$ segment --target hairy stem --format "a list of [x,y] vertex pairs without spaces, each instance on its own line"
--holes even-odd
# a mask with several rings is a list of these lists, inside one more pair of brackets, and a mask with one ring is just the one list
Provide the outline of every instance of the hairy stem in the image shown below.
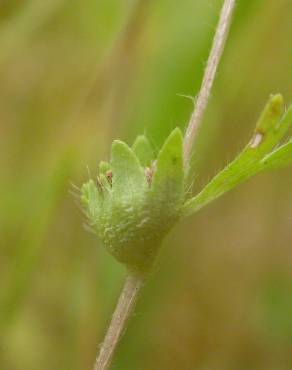
[[138,294],[144,282],[142,278],[135,276],[129,275],[126,280],[117,305],[103,343],[102,343],[100,351],[94,366],[94,370],[105,370],[109,368],[115,349],[122,334],[126,326],[133,309],[137,300]]
[[213,44],[210,52],[201,87],[187,128],[184,140],[184,161],[186,165],[188,163],[191,155],[193,144],[203,117],[210,95],[211,90],[214,80],[219,62],[222,55],[229,30],[233,12],[235,4],[235,0],[225,0],[221,12],[215,35],[213,40]]
[[[221,12],[219,21],[214,38],[213,44],[207,64],[202,84],[186,133],[184,140],[184,162],[188,163],[191,153],[193,142],[202,119],[208,101],[218,65],[222,54],[228,33],[235,4],[235,0],[225,0]],[[143,285],[144,280],[135,276],[127,276],[127,278],[107,332],[94,366],[94,370],[106,370],[109,368],[114,352],[122,333],[126,326],[135,304],[140,290]]]

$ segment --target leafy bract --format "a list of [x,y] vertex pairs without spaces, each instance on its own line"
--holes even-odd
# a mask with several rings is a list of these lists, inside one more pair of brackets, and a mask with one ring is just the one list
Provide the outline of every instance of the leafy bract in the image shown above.
[[287,112],[283,114],[283,100],[280,94],[271,97],[262,114],[258,122],[252,139],[246,147],[237,157],[234,161],[229,164],[208,183],[198,195],[187,201],[183,207],[183,211],[185,216],[192,214],[220,196],[257,173],[264,170],[273,169],[287,165],[292,162],[291,153],[291,144],[286,144],[279,148],[274,149],[286,133],[292,122],[292,107],[289,108]]
[[155,161],[150,144],[145,136],[139,136],[132,148],[120,141],[113,141],[110,163],[102,162],[99,166],[99,173],[96,184],[91,180],[82,186],[82,199],[90,224],[94,228],[109,252],[119,261],[125,264],[132,273],[144,274],[150,269],[156,256],[162,240],[167,233],[179,218],[184,192],[184,177],[182,153],[182,133],[177,129],[172,132],[160,151]]

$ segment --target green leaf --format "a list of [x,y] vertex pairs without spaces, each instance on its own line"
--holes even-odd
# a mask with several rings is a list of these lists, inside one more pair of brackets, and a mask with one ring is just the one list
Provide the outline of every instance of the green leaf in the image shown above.
[[113,172],[112,185],[113,196],[115,199],[123,201],[127,199],[138,197],[143,194],[148,185],[145,174],[144,175],[144,170],[140,164],[138,159],[130,147],[121,141],[114,141],[112,145],[111,159],[112,171]]
[[285,135],[292,121],[286,119],[287,113],[283,118],[284,108],[283,97],[279,94],[276,95],[272,95],[262,113],[256,125],[256,128],[253,137],[251,141],[248,145],[246,149],[250,154],[250,157],[254,160],[261,158],[275,147]]
[[263,159],[261,163],[263,171],[264,170],[272,170],[288,166],[288,165],[292,164],[292,141],[291,141],[277,149],[268,155]]
[[134,143],[132,148],[139,160],[141,165],[144,167],[150,167],[154,158],[154,155],[152,147],[146,136],[142,135],[141,135],[139,136],[138,136]]
[[161,203],[165,203],[166,209],[173,207],[174,204],[178,204],[183,197],[184,193],[184,179],[183,156],[183,140],[181,132],[177,127],[169,136],[159,153],[154,172],[152,183],[152,193],[155,197],[155,199]]
[[185,216],[192,214],[234,187],[257,173],[266,169],[276,168],[291,163],[290,152],[291,154],[291,148],[289,144],[283,146],[269,154],[269,151],[273,149],[279,142],[287,131],[292,122],[292,107],[281,117],[283,110],[283,101],[281,95],[276,95],[271,97],[262,114],[257,124],[253,138],[247,146],[235,160],[228,165],[207,184],[203,190],[198,195],[186,202],[182,209]]

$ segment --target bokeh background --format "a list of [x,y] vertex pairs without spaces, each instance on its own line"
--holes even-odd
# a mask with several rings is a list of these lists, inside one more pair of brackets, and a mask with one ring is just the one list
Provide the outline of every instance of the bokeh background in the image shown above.
[[[111,140],[117,137],[131,143],[137,134],[146,132],[157,149],[174,126],[185,127],[192,109],[192,100],[184,96],[195,96],[199,87],[222,1],[216,0],[71,0],[0,0],[0,9],[0,318],[0,370],[90,370],[124,279],[124,269],[108,256],[94,235],[85,230],[83,216],[73,195],[71,183],[79,186],[96,173],[98,160],[108,159]],[[129,370],[290,370],[292,362],[292,168],[257,176],[175,228],[166,240],[155,269],[141,296],[126,335],[121,340],[112,369]],[[249,139],[256,120],[270,93],[282,92],[287,103],[292,101],[292,0],[238,0],[232,28],[194,154],[194,192],[198,191],[214,174],[234,157]]]

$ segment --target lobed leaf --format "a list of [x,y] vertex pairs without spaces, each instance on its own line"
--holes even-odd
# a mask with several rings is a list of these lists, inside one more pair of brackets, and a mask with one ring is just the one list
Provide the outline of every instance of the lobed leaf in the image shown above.
[[228,165],[210,181],[198,195],[186,202],[183,208],[184,215],[189,215],[197,211],[220,196],[257,173],[266,170],[284,166],[292,162],[291,153],[292,149],[290,143],[286,144],[270,153],[269,152],[276,146],[286,133],[292,122],[292,106],[282,117],[283,107],[283,100],[280,94],[271,97],[262,114],[256,126],[253,138],[244,150],[239,154],[235,160]]

